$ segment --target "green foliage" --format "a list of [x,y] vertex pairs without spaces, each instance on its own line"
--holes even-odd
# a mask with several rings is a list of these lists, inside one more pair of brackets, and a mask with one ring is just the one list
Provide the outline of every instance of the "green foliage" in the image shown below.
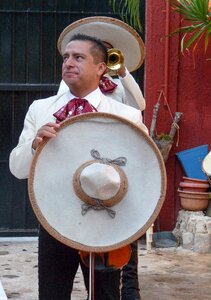
[[185,49],[187,49],[191,46],[193,46],[193,52],[194,52],[200,40],[204,38],[204,42],[205,52],[206,52],[211,36],[211,11],[209,7],[210,0],[166,0],[169,1],[173,10],[178,13],[183,17],[183,20],[188,21],[189,25],[181,27],[171,33],[170,35],[182,33],[183,35],[181,42],[181,49],[182,53]]
[[141,32],[142,32],[142,27],[140,21],[140,1],[142,0],[127,0],[123,1],[123,0],[118,1],[114,0],[109,0],[109,4],[111,5],[114,12],[118,12],[123,21],[124,21],[134,28]]
[[162,141],[160,140],[165,141],[173,141],[173,139],[170,135],[165,133],[160,133],[162,134],[157,135],[156,139],[157,137],[157,140],[159,140]]

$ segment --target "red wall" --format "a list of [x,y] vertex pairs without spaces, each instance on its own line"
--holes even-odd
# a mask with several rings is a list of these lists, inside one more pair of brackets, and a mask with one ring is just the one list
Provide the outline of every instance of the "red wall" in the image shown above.
[[[145,72],[145,95],[147,103],[147,107],[145,113],[145,124],[150,128],[152,117],[153,108],[158,99],[162,90],[162,96],[160,99],[160,108],[156,127],[158,133],[170,131],[172,120],[168,107],[173,115],[177,111],[182,112],[183,116],[179,125],[179,135],[175,139],[174,145],[171,150],[170,155],[166,163],[167,177],[167,192],[166,199],[156,223],[160,226],[160,230],[171,230],[174,228],[180,204],[177,192],[178,185],[184,175],[185,175],[174,153],[204,144],[209,144],[209,150],[211,150],[211,50],[210,46],[205,56],[203,43],[199,46],[195,54],[195,67],[191,53],[183,56],[180,51],[180,36],[176,35],[166,39],[166,34],[179,26],[180,22],[180,16],[172,11],[168,4],[168,1],[160,0],[148,0],[146,3],[146,32],[145,43],[146,49]],[[165,94],[168,106],[164,100],[163,94]],[[179,138],[178,148],[176,145],[177,138]]]

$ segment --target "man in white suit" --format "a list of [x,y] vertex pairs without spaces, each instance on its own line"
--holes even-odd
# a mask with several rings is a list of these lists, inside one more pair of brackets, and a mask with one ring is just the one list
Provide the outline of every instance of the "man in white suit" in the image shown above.
[[[123,62],[120,66],[120,68],[114,71],[107,69],[106,74],[102,77],[107,80],[108,87],[104,85],[103,79],[101,79],[100,84],[101,91],[108,97],[112,99],[131,106],[143,111],[146,107],[146,103],[141,90],[139,86],[132,75],[131,75]],[[139,291],[140,291],[139,283],[138,278],[138,241],[136,241],[131,244],[131,256],[130,260],[127,265],[123,267],[121,277],[122,284],[121,291],[121,300],[139,300],[141,299]],[[57,95],[61,95],[69,90],[69,88],[65,82],[61,80],[59,88]],[[110,42],[103,40],[103,44],[106,46],[107,50],[114,48],[118,49],[117,48],[122,46],[121,42],[118,40],[117,44],[111,45]],[[88,276],[85,274],[89,272],[82,263],[82,269],[84,276],[84,278]],[[85,280],[85,284],[88,291],[89,282]],[[97,21],[95,25],[94,19],[91,26],[97,26]],[[89,30],[87,28],[90,24],[90,23],[86,26],[85,30]],[[101,33],[101,40],[103,37],[103,30]],[[106,26],[104,26],[104,30],[106,30]],[[116,74],[112,78],[112,74]],[[77,25],[80,27],[80,24]],[[116,34],[118,35],[118,31]]]
[[[54,115],[71,100],[77,98],[85,98],[92,109],[96,111],[110,113],[123,117],[134,123],[147,132],[147,129],[142,122],[142,118],[141,111],[118,102],[103,95],[98,86],[100,79],[106,70],[107,54],[107,50],[100,40],[92,37],[78,34],[72,37],[65,47],[63,54],[62,77],[69,89],[66,93],[39,100],[34,101],[27,112],[24,123],[24,127],[19,139],[18,145],[12,151],[10,155],[10,169],[14,176],[21,179],[28,177],[31,164],[34,152],[45,137],[52,138],[56,138],[58,129],[60,125]],[[56,240],[52,237],[40,226],[39,235],[39,261],[38,265],[39,269],[39,300],[69,300],[71,295],[74,278],[78,268],[80,258],[77,250],[66,246]],[[95,276],[95,298],[102,300],[120,300],[119,287],[119,271],[113,271],[111,272],[98,272],[98,276]],[[71,116],[67,113],[67,118]]]

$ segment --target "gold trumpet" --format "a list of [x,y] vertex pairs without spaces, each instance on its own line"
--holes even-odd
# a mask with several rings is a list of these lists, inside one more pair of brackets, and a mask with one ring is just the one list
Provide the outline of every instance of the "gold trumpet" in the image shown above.
[[107,66],[109,70],[115,71],[121,68],[121,67],[124,63],[124,58],[123,54],[119,49],[115,48],[110,48],[112,49],[108,49],[108,57]]

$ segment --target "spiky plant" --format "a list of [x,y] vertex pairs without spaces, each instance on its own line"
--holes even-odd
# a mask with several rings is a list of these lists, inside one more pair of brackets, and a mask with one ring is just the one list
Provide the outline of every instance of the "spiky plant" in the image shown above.
[[122,0],[118,1],[114,0],[109,0],[109,3],[112,7],[113,11],[118,12],[123,20],[134,28],[141,32],[142,30],[142,26],[140,20],[140,4],[141,0]]
[[180,33],[183,34],[181,41],[181,49],[182,53],[185,49],[189,49],[192,45],[193,55],[201,39],[202,41],[203,39],[205,52],[206,52],[211,36],[211,0],[168,0],[173,10],[178,13],[182,16],[183,20],[187,22],[187,25],[179,27],[179,28],[171,33],[171,35]]

